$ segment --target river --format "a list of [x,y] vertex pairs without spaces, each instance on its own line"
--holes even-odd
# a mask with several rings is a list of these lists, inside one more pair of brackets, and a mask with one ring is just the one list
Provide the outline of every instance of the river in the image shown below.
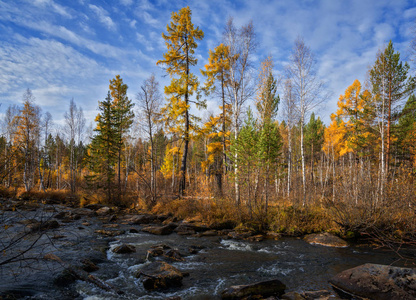
[[[184,299],[220,299],[221,291],[232,285],[247,284],[270,279],[278,279],[288,286],[286,292],[293,291],[331,290],[328,280],[334,275],[344,270],[366,263],[390,264],[405,266],[404,261],[398,261],[398,256],[393,252],[381,249],[373,249],[358,245],[345,248],[334,248],[308,244],[300,238],[283,238],[279,240],[266,240],[259,242],[251,242],[215,237],[200,237],[182,236],[175,233],[165,236],[153,235],[140,231],[141,226],[122,224],[116,229],[124,229],[128,231],[133,227],[140,232],[123,234],[112,238],[104,238],[94,233],[95,229],[102,228],[103,222],[95,217],[89,217],[62,224],[53,234],[57,237],[53,245],[36,250],[40,254],[52,252],[64,260],[73,263],[85,257],[95,260],[100,270],[90,273],[109,283],[125,294],[119,295],[105,291],[85,281],[56,285],[56,278],[63,270],[55,263],[38,261],[13,279],[9,272],[17,270],[17,265],[3,266],[0,273],[0,288],[3,293],[13,291],[15,296],[24,299],[83,299],[87,300],[110,299],[164,299],[168,297],[178,296]],[[146,291],[139,280],[132,274],[146,263],[145,259],[149,247],[164,244],[177,249],[185,256],[183,262],[168,262],[189,275],[183,279],[183,287],[161,291]],[[111,250],[122,243],[130,244],[136,246],[136,252],[129,254],[116,254]],[[197,254],[189,254],[190,246],[197,246],[202,249]],[[43,215],[49,218],[53,213]]]

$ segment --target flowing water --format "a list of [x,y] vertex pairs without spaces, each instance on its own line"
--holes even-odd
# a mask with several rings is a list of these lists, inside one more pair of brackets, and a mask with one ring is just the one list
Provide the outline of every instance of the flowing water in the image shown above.
[[[398,256],[390,251],[354,246],[346,248],[333,248],[309,244],[301,239],[293,238],[284,238],[278,241],[270,240],[259,242],[242,241],[217,237],[193,237],[174,234],[166,236],[151,235],[143,232],[122,234],[114,238],[103,238],[93,232],[102,227],[102,222],[96,218],[89,218],[90,225],[85,226],[85,218],[64,224],[52,234],[55,239],[52,246],[47,243],[52,235],[42,237],[46,246],[34,249],[38,255],[53,252],[67,262],[74,263],[85,257],[95,260],[100,269],[91,274],[109,283],[125,294],[119,295],[105,291],[87,282],[77,281],[72,284],[56,284],[56,278],[64,269],[55,262],[36,261],[28,267],[14,264],[0,266],[0,294],[13,291],[16,296],[25,299],[83,299],[87,300],[110,299],[163,299],[177,295],[183,299],[220,299],[221,292],[229,286],[246,284],[273,279],[278,279],[288,286],[286,291],[306,291],[326,289],[331,290],[328,280],[334,275],[346,269],[366,263],[393,264],[403,266],[403,262],[397,262]],[[190,275],[183,278],[183,286],[162,291],[146,291],[139,279],[134,277],[133,273],[147,263],[146,259],[147,249],[158,244],[164,244],[177,249],[185,256],[184,262],[169,262],[174,266]],[[111,250],[122,243],[133,244],[136,248],[136,253],[128,254],[115,254]],[[20,229],[18,224],[7,231],[0,232],[2,241]],[[189,254],[190,246],[198,246],[202,249],[196,254]],[[121,225],[120,229],[129,229],[133,227],[140,231],[140,226]],[[20,267],[23,274],[11,276]],[[17,224],[13,218],[8,217],[8,222]],[[29,237],[26,242],[30,243],[34,237]]]
[[[354,247],[344,248],[333,248],[309,244],[300,239],[292,238],[287,238],[277,241],[250,242],[231,240],[224,240],[213,237],[207,238],[185,237],[174,234],[167,236],[156,236],[148,234],[139,233],[121,236],[120,240],[112,242],[108,251],[108,258],[111,263],[102,267],[96,276],[107,277],[108,281],[126,293],[125,299],[162,299],[173,296],[179,296],[185,299],[219,299],[220,292],[232,285],[247,284],[277,278],[287,285],[287,291],[332,290],[327,280],[332,276],[346,269],[365,263],[373,263],[390,264],[396,261],[398,257],[389,252]],[[183,253],[187,253],[190,246],[200,246],[204,248],[197,254],[186,257],[184,262],[174,262],[170,264],[185,272],[189,272],[190,276],[183,279],[183,287],[162,292],[148,292],[144,290],[140,281],[133,276],[134,271],[143,266],[146,252],[150,247],[161,243],[177,248]],[[84,282],[78,282],[77,291],[87,299],[110,299],[114,297]],[[111,250],[122,242],[134,245],[138,251],[133,254],[114,254]]]

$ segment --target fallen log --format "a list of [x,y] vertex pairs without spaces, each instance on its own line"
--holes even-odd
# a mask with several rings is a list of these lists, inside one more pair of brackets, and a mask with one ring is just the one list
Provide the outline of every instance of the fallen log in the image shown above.
[[125,293],[121,291],[111,285],[96,277],[81,269],[66,262],[65,262],[57,256],[53,254],[49,253],[44,256],[44,260],[45,259],[58,262],[66,270],[72,275],[76,278],[83,281],[91,283],[104,290],[110,292],[114,292],[118,294],[123,294]]

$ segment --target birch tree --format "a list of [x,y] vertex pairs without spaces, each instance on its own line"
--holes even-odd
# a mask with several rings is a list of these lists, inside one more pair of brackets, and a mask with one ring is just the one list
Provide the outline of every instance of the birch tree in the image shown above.
[[302,170],[302,184],[303,198],[302,205],[306,206],[306,185],[305,162],[304,135],[304,129],[305,121],[309,113],[320,104],[327,99],[328,95],[325,92],[325,86],[323,81],[318,79],[316,67],[316,61],[313,54],[302,38],[297,38],[286,70],[288,76],[291,80],[292,86],[292,93],[296,102],[296,110],[298,111],[300,119],[301,156]]
[[[254,93],[254,89],[252,77],[253,66],[251,60],[256,48],[255,34],[252,21],[238,29],[235,26],[231,17],[227,22],[223,36],[224,44],[229,48],[229,84],[226,86],[232,109],[232,125],[234,132],[234,139],[237,140],[239,132],[240,117],[244,104]],[[239,175],[238,152],[234,151],[234,158],[235,196],[236,205],[240,205]]]
[[150,144],[150,171],[151,177],[150,181],[151,199],[151,203],[153,206],[156,202],[157,190],[156,184],[155,151],[154,135],[158,130],[157,124],[160,117],[160,108],[162,104],[162,98],[159,89],[159,84],[156,80],[153,73],[143,84],[140,88],[142,90],[137,95],[137,100],[141,118],[140,123],[144,132],[147,134]]

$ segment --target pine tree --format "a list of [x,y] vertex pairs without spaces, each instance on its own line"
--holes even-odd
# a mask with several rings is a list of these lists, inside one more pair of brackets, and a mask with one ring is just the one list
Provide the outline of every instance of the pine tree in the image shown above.
[[118,161],[120,134],[118,119],[115,113],[110,92],[109,91],[104,101],[99,102],[99,113],[96,118],[97,125],[94,130],[96,133],[91,142],[88,149],[88,155],[87,157],[89,168],[92,173],[85,178],[90,182],[96,184],[98,188],[101,188],[101,182],[105,182],[103,187],[107,194],[107,200],[110,202],[114,200],[112,187],[115,175],[115,167]]
[[261,130],[260,135],[258,149],[258,155],[260,159],[262,168],[264,173],[264,187],[265,201],[264,210],[266,216],[268,211],[269,197],[269,184],[277,174],[280,163],[280,159],[282,146],[282,139],[279,128],[278,124],[268,119]]
[[191,19],[191,11],[189,7],[184,7],[177,12],[173,12],[171,18],[172,20],[167,27],[167,34],[162,33],[168,51],[163,55],[164,59],[157,62],[158,66],[160,64],[167,66],[166,70],[172,79],[170,85],[165,87],[165,94],[169,96],[168,103],[162,112],[173,123],[170,128],[171,132],[180,133],[184,142],[184,148],[182,157],[180,170],[179,195],[182,196],[185,189],[186,168],[189,143],[191,136],[191,130],[196,126],[190,122],[196,118],[190,114],[190,103],[195,103],[197,107],[204,106],[204,103],[198,100],[193,101],[189,98],[197,91],[198,85],[198,81],[196,76],[190,72],[190,68],[198,63],[194,55],[197,45],[196,40],[201,40],[205,34],[197,27],[195,29]]
[[320,152],[324,141],[324,133],[325,127],[323,123],[319,117],[315,119],[315,114],[312,112],[309,123],[306,124],[305,129],[305,144],[307,153],[309,149],[310,157],[310,169],[311,175],[313,180],[314,173],[313,173],[316,154]]
[[[134,114],[132,109],[134,105],[131,101],[127,96],[127,92],[128,86],[122,82],[124,81],[120,77],[120,75],[116,75],[114,79],[110,80],[110,84],[109,87],[111,96],[113,100],[112,103],[112,108],[114,116],[115,124],[118,124],[115,128],[116,133],[115,136],[117,138],[116,143],[118,157],[117,159],[118,173],[117,171],[118,179],[118,199],[120,199],[122,193],[121,186],[121,169],[123,148],[126,136],[133,122]],[[127,177],[127,170],[126,175]]]
[[[375,97],[377,101],[377,107],[381,121],[380,127],[382,146],[382,163],[384,164],[382,172],[387,173],[389,168],[391,141],[391,131],[392,125],[395,120],[395,115],[394,113],[397,108],[399,103],[403,98],[411,93],[415,87],[415,78],[408,76],[409,66],[407,62],[403,64],[400,60],[400,52],[395,52],[391,40],[385,50],[379,53],[373,67],[370,71],[370,80]],[[387,122],[387,128],[384,127]],[[384,151],[384,142],[386,145]]]
[[247,118],[237,138],[231,140],[230,151],[236,154],[238,161],[232,164],[238,164],[239,167],[236,173],[234,173],[234,180],[239,180],[239,184],[246,190],[246,202],[249,208],[251,214],[252,214],[254,202],[256,195],[252,182],[252,178],[259,165],[259,134],[256,126],[256,122],[250,109],[247,111]]
[[264,61],[262,62],[259,77],[259,81],[257,89],[257,95],[255,104],[260,117],[260,126],[263,127],[267,123],[274,120],[276,118],[280,99],[279,95],[277,95],[277,82],[273,75],[273,62],[271,57],[269,57]]
[[[416,158],[416,97],[413,93],[408,99],[404,107],[400,113],[397,126],[396,125],[395,131],[397,138],[397,143],[400,150],[403,156],[407,159],[412,158],[410,157]],[[416,159],[414,160],[416,164]]]

